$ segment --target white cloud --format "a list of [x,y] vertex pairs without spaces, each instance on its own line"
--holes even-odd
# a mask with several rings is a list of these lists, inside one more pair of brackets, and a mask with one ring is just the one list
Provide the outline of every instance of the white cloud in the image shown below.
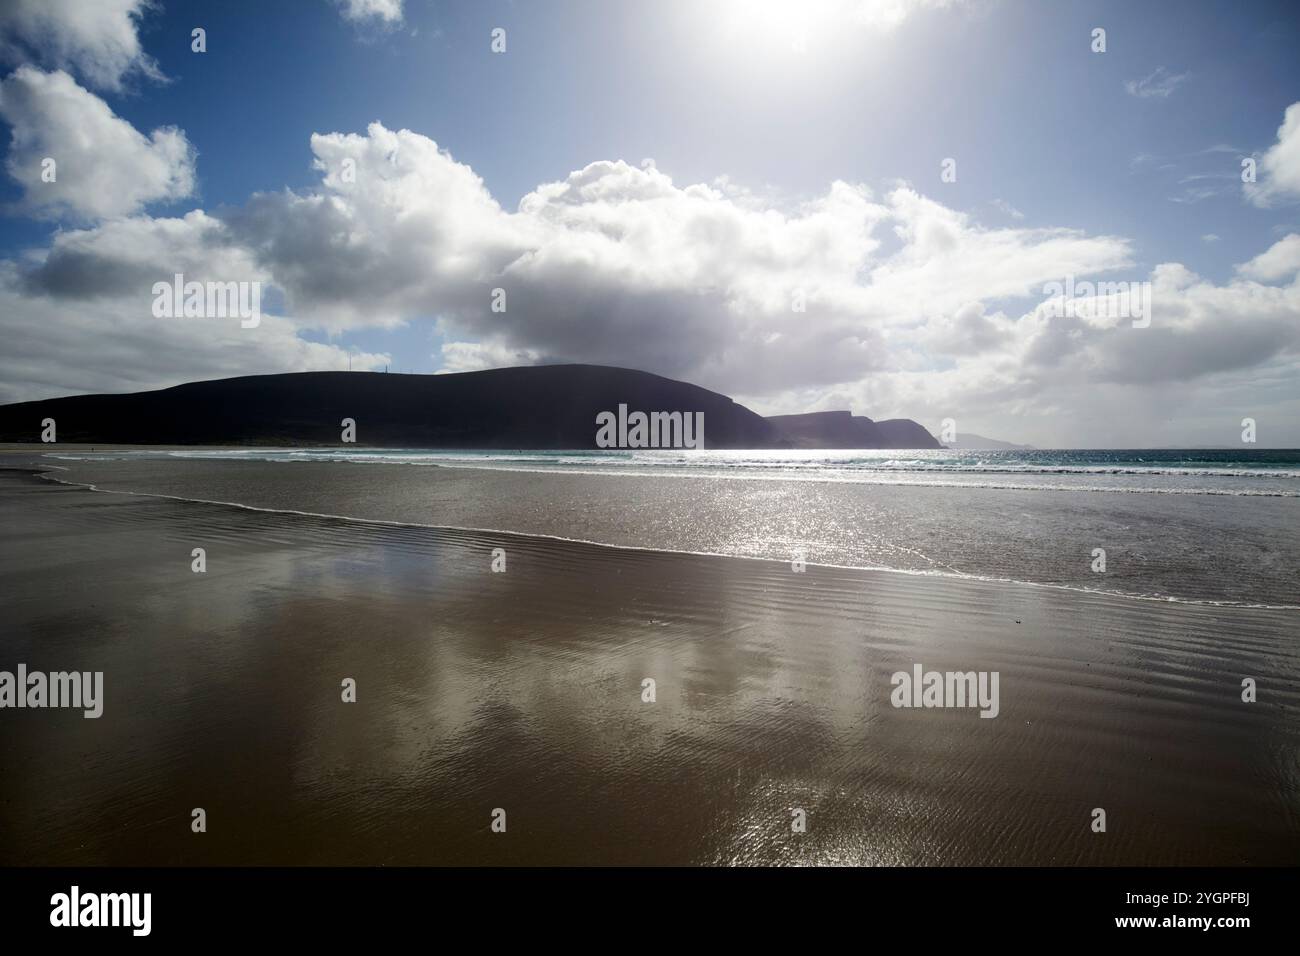
[[[967,307],[965,315],[936,319],[924,328],[939,341],[921,344],[933,354],[945,350],[955,357],[948,364],[895,362],[881,372],[831,388],[794,389],[770,394],[745,393],[734,396],[764,414],[810,408],[849,407],[873,417],[907,416],[937,429],[944,418],[980,423],[996,437],[1030,441],[1043,447],[1138,447],[1176,444],[1194,434],[1198,441],[1232,441],[1243,414],[1267,421],[1280,442],[1294,441],[1295,382],[1300,374],[1300,282],[1281,287],[1240,279],[1218,286],[1175,264],[1164,264],[1151,271],[1153,315],[1149,328],[1134,328],[1130,322],[1050,318],[1038,307],[1013,319]],[[971,348],[959,338],[961,325],[999,335],[992,349]]]
[[1139,79],[1126,81],[1125,88],[1130,95],[1140,98],[1154,98],[1163,99],[1168,97],[1179,87],[1191,78],[1191,73],[1172,74],[1162,65],[1148,75]]
[[1098,385],[1110,383],[1141,387],[1166,382],[1186,382],[1249,368],[1283,357],[1294,364],[1300,339],[1300,287],[1276,288],[1243,278],[1218,286],[1176,263],[1159,264],[1151,273],[1152,311],[1150,327],[1136,329],[1129,319],[1048,319],[1040,310],[1025,326],[1033,331],[1021,356],[1025,363],[1020,374],[1028,381],[1058,387],[1069,382]]
[[467,342],[450,342],[442,344],[440,352],[443,373],[454,373],[534,364],[539,358],[537,353],[526,350],[512,350],[503,347]]
[[[234,242],[227,225],[198,209],[181,218],[139,217],[109,221],[89,229],[59,232],[48,249],[26,263],[0,262],[0,325],[7,344],[0,361],[0,402],[75,393],[131,391],[173,385],[184,381],[271,372],[348,369],[349,352],[337,344],[306,341],[301,335],[307,323],[270,312],[271,278],[256,262],[251,252]],[[159,319],[152,315],[153,283],[171,280],[179,272],[189,281],[262,282],[262,318],[256,328],[241,329],[239,319],[193,318]],[[392,360],[387,354],[353,353],[352,368],[381,368]]]
[[[1122,267],[1128,260],[1127,243],[1111,237],[1089,237],[1071,230],[986,229],[903,186],[878,199],[864,186],[836,182],[820,197],[792,209],[735,188],[702,185],[678,186],[662,171],[611,160],[593,163],[559,182],[541,184],[510,213],[496,203],[477,176],[425,137],[372,124],[366,136],[333,134],[312,138],[321,187],[307,194],[285,192],[258,196],[227,218],[234,238],[251,249],[288,295],[294,313],[331,328],[395,324],[415,316],[438,318],[451,345],[445,359],[456,366],[500,362],[502,355],[626,365],[631,347],[641,368],[727,387],[773,388],[850,381],[890,363],[889,332],[991,297],[1025,296],[1049,279]],[[505,313],[491,311],[492,289],[508,294]],[[793,309],[801,295],[807,311]]]
[[1237,266],[1238,273],[1246,278],[1261,282],[1275,282],[1296,276],[1300,269],[1300,235],[1292,233],[1277,242],[1263,253],[1246,263]]
[[180,218],[154,218],[146,216],[113,220],[88,229],[57,232],[49,247],[22,270],[22,286],[31,293],[72,303],[124,299],[146,312],[152,299],[151,286],[180,272],[196,281],[273,281],[269,273],[258,264],[252,251],[238,244],[225,223],[197,209]]
[[[988,228],[902,183],[878,195],[864,185],[839,182],[797,206],[728,184],[678,185],[662,170],[602,160],[532,190],[513,211],[500,207],[475,172],[422,135],[372,124],[366,134],[319,134],[310,141],[322,179],[314,190],[258,194],[241,208],[168,220],[139,216],[60,235],[33,261],[6,265],[4,335],[20,347],[1,372],[34,396],[68,385],[85,363],[100,388],[111,373],[99,357],[110,352],[132,386],[144,377],[173,382],[248,362],[247,371],[345,364],[346,352],[301,340],[307,329],[345,330],[423,320],[441,331],[444,372],[553,360],[635,366],[721,390],[768,412],[852,406],[871,417],[974,418],[1019,439],[1050,444],[1041,428],[1068,427],[1074,444],[1123,417],[1123,396],[1155,404],[1192,380],[1203,412],[1258,375],[1295,382],[1300,286],[1264,284],[1287,276],[1296,242],[1291,236],[1241,267],[1238,278],[1219,286],[1172,262],[1150,271],[1154,313],[1150,329],[1086,318],[1051,318],[1043,306],[1045,282],[1093,276],[1136,281],[1128,241],[1064,228]],[[258,332],[233,328],[210,334],[150,321],[143,290],[175,270],[200,279],[256,279],[283,293],[288,304],[268,327],[271,351],[254,355]],[[53,347],[42,325],[60,313],[85,336],[78,346]],[[493,289],[506,292],[506,311],[492,311]],[[167,338],[152,355],[143,330]]]
[[[101,298],[91,305],[31,294],[11,263],[0,262],[0,322],[7,346],[0,354],[0,403],[71,394],[135,391],[171,386],[181,382],[252,374],[318,370],[348,370],[348,351],[334,345],[303,340],[295,320],[264,312],[257,329],[241,329],[237,319],[156,319],[151,314],[147,297]],[[378,369],[392,361],[387,354],[353,353],[351,360],[354,369]]]
[[[193,193],[195,152],[182,131],[173,127],[157,128],[147,138],[128,123],[115,115],[103,100],[78,85],[65,71],[47,73],[24,65],[0,83],[0,116],[12,129],[6,169],[24,188],[23,211],[44,218],[97,219],[131,214],[150,202],[183,198]],[[55,182],[43,181],[44,160],[53,159]]]
[[137,21],[154,6],[152,0],[5,0],[0,6],[0,59],[15,64],[32,63],[77,73],[92,87],[111,90],[120,89],[126,76],[136,72],[158,81],[163,79],[154,60],[143,52],[137,33]]
[[1274,205],[1281,201],[1300,199],[1300,101],[1289,105],[1277,134],[1277,142],[1265,152],[1258,162],[1257,183],[1243,183],[1243,189],[1248,199],[1256,205],[1263,207]]
[[414,315],[434,316],[444,309],[470,308],[472,303],[487,303],[493,277],[528,248],[530,240],[488,193],[478,176],[467,166],[455,162],[430,139],[407,131],[394,132],[372,123],[367,136],[336,133],[311,137],[316,168],[323,173],[321,189],[305,195],[287,191],[253,196],[245,207],[227,216],[240,241],[256,251],[286,291],[296,312],[334,330],[363,325],[392,326]]
[[403,18],[403,0],[333,0],[346,20],[356,23],[363,22],[379,22],[390,25],[400,24]]

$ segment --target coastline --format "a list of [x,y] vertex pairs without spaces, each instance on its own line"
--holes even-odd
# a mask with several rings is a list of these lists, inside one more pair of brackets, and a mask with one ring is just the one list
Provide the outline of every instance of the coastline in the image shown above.
[[[10,459],[50,472],[48,478],[113,491],[392,525],[456,528],[687,554],[724,555],[789,563],[796,555],[818,566],[890,571],[925,577],[1018,584],[1168,603],[1300,610],[1300,502],[1289,498],[1196,498],[1186,495],[1093,495],[1075,490],[1021,490],[852,484],[734,478],[564,474],[458,467],[320,461],[287,463],[250,460],[154,459],[56,461],[34,455]],[[1106,574],[1092,569],[1093,548],[1107,550]]]

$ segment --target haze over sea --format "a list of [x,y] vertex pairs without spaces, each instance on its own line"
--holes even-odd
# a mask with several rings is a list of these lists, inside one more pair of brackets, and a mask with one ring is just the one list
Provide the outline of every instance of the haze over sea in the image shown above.
[[[811,563],[1008,581],[1113,593],[1146,599],[1283,607],[1300,607],[1300,450],[734,451],[568,451],[333,448],[66,452],[49,455],[69,471],[54,475],[107,488],[278,510],[408,524],[515,532],[629,547],[791,561],[798,554]],[[1095,548],[1105,550],[1105,571],[1097,571]],[[285,461],[307,466],[285,471]]]

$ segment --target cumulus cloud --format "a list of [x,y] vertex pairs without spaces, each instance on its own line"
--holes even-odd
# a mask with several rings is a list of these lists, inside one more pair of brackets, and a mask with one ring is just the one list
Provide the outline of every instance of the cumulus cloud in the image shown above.
[[354,23],[377,22],[389,25],[398,25],[403,19],[403,0],[333,0],[344,19]]
[[[73,308],[51,297],[32,296],[9,262],[0,264],[0,306],[7,347],[0,354],[0,403],[71,394],[132,391],[166,387],[188,381],[264,373],[316,370],[348,370],[348,353],[334,344],[311,342],[300,336],[297,322],[283,316],[264,313],[257,329],[241,329],[237,319],[155,319],[146,300],[143,304],[134,297],[101,300],[92,308]],[[392,360],[387,354],[352,354],[352,368],[379,369]]]
[[1023,353],[1022,376],[1041,385],[1114,383],[1141,386],[1164,382],[1187,383],[1210,375],[1250,368],[1285,354],[1294,360],[1300,337],[1300,288],[1280,289],[1244,279],[1216,286],[1177,263],[1157,265],[1149,277],[1152,287],[1151,326],[1137,329],[1128,318],[1111,315],[1072,318],[1048,317],[1040,310],[1026,326],[1032,330]]
[[320,190],[305,195],[287,191],[254,195],[245,206],[226,215],[237,239],[258,254],[288,295],[296,312],[334,330],[361,325],[392,326],[412,316],[473,308],[471,303],[487,303],[492,279],[528,248],[526,236],[488,193],[480,178],[467,166],[456,162],[430,139],[407,131],[394,132],[372,123],[367,136],[339,133],[311,137],[315,168],[323,174]]
[[272,276],[257,263],[254,254],[235,241],[228,226],[199,209],[179,218],[155,218],[144,216],[115,220],[90,229],[61,231],[43,255],[20,272],[21,287],[30,293],[58,300],[92,302],[108,299],[125,299],[147,309],[152,297],[150,290],[154,282],[169,280],[177,271],[196,281],[272,281]]
[[[736,397],[765,414],[801,408],[851,407],[872,417],[911,416],[937,431],[944,418],[955,418],[959,429],[992,431],[1004,438],[1021,438],[1058,447],[1175,444],[1190,426],[1226,442],[1236,439],[1234,427],[1243,415],[1268,417],[1276,429],[1290,421],[1300,363],[1300,284],[1266,285],[1243,277],[1219,286],[1177,264],[1162,264],[1151,271],[1153,315],[1149,328],[1135,328],[1129,319],[1051,316],[1041,304],[1013,319],[999,313],[980,323],[983,314],[973,305],[960,317],[939,317],[927,325],[918,343],[929,359],[915,363],[894,361],[887,369],[831,389],[802,389],[763,394],[742,393]],[[963,321],[978,332],[992,329],[999,336],[988,350],[961,339]],[[936,363],[946,352],[953,360]]]
[[[22,262],[0,261],[0,323],[7,345],[0,359],[0,402],[76,393],[128,391],[169,386],[185,381],[261,373],[349,369],[349,351],[336,343],[310,341],[302,335],[308,324],[270,310],[274,279],[258,265],[253,252],[236,243],[227,224],[198,209],[180,218],[135,217],[109,221],[88,229],[58,232],[50,247]],[[242,329],[238,318],[158,318],[153,315],[154,283],[171,281],[180,272],[186,282],[261,282],[263,312],[257,328]],[[351,352],[352,369],[378,369],[393,361],[387,353]]]
[[979,302],[968,302],[950,314],[934,316],[924,329],[924,334],[919,341],[927,350],[936,355],[968,356],[990,351],[1007,343],[1013,335],[1013,322],[1001,312],[988,316],[985,306]]
[[22,204],[24,212],[43,218],[97,219],[132,214],[149,202],[183,198],[193,193],[195,152],[184,133],[173,126],[156,129],[147,137],[115,115],[105,102],[76,83],[65,71],[46,72],[24,65],[0,83],[0,117],[12,128],[6,170],[24,189]]
[[[886,332],[988,297],[1023,296],[1050,278],[1119,267],[1129,260],[1125,241],[1067,230],[985,229],[902,184],[878,198],[865,186],[836,181],[822,195],[788,209],[724,184],[679,186],[655,167],[601,160],[531,191],[513,212],[499,207],[476,174],[426,137],[373,124],[364,135],[313,136],[312,147],[322,179],[317,190],[260,195],[225,217],[232,231],[285,290],[294,312],[331,328],[395,324],[417,315],[437,318],[451,342],[480,344],[472,357],[529,355],[544,360],[626,364],[630,342],[641,367],[669,375],[707,379],[716,387],[830,384],[853,379],[887,362]],[[494,288],[506,295],[505,311],[491,309]],[[448,353],[455,362],[469,361],[471,352]]]
[[[1178,389],[1195,380],[1196,402],[1206,403],[1259,374],[1294,382],[1300,310],[1296,237],[1289,236],[1240,266],[1235,279],[1218,285],[1173,262],[1139,275],[1128,240],[1065,228],[989,228],[899,182],[878,193],[862,184],[835,182],[803,202],[788,202],[726,182],[680,185],[660,169],[604,159],[534,188],[512,210],[501,207],[475,172],[425,136],[373,123],[364,134],[324,134],[310,140],[319,182],[313,189],[258,194],[238,208],[162,219],[139,215],[57,235],[46,251],[4,266],[5,323],[27,360],[11,359],[5,379],[42,394],[76,376],[69,356],[86,356],[103,388],[111,372],[99,363],[102,339],[130,385],[150,375],[164,381],[275,368],[339,367],[347,353],[306,339],[312,329],[332,334],[422,320],[439,329],[444,372],[559,360],[633,366],[714,387],[768,413],[844,406],[874,417],[909,416],[934,424],[946,416],[986,423],[1050,420],[1124,418],[1119,395],[1138,393],[1176,405]],[[161,323],[149,317],[146,289],[177,270],[197,279],[263,281],[286,305],[267,325],[268,349],[258,352],[260,331]],[[1046,284],[1091,276],[1151,282],[1153,313],[1148,329],[1096,313],[1056,317],[1046,306]],[[66,314],[86,338],[74,349],[43,327],[54,314]],[[149,335],[166,337],[166,347],[149,349]]]
[[125,78],[135,73],[157,80],[163,79],[155,61],[142,50],[137,31],[138,20],[154,6],[152,0],[6,0],[0,7],[0,59],[13,64],[30,63],[77,73],[91,87],[116,91],[121,88]]
[[1285,112],[1283,122],[1278,130],[1276,143],[1265,152],[1258,162],[1257,182],[1243,184],[1243,189],[1248,199],[1257,206],[1267,207],[1283,201],[1300,199],[1300,101],[1290,105]]
[[1295,277],[1300,270],[1300,236],[1292,232],[1267,250],[1248,262],[1237,266],[1238,273],[1248,279],[1266,283],[1274,282]]

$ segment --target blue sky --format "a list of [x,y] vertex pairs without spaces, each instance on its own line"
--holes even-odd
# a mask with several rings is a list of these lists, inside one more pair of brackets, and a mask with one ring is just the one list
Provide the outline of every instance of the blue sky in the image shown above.
[[[766,412],[852,406],[861,415],[967,420],[970,430],[1043,445],[1227,441],[1243,414],[1271,420],[1275,444],[1300,444],[1295,299],[1289,245],[1250,265],[1300,228],[1291,146],[1278,140],[1288,106],[1300,100],[1300,14],[1293,4],[901,1],[812,4],[378,1],[283,3],[107,0],[136,32],[139,55],[106,82],[103,49],[77,52],[20,16],[0,25],[6,70],[63,71],[140,135],[175,126],[191,151],[179,174],[128,205],[65,198],[52,206],[24,172],[35,155],[18,140],[57,143],[38,106],[56,87],[29,75],[0,98],[0,125],[8,125],[0,248],[15,298],[7,332],[25,345],[0,371],[6,401],[95,387],[118,391],[200,377],[332,365],[354,352],[356,365],[432,372],[523,361],[581,360],[645,367],[723,390]],[[88,275],[151,264],[163,276],[175,266],[159,251],[194,240],[185,263],[239,261],[268,286],[266,306],[284,314],[274,349],[186,332],[145,360],[124,354],[150,335],[107,290],[84,292]],[[338,156],[374,144],[371,123],[429,139],[461,169],[473,171],[500,217],[459,185],[484,222],[449,239],[437,218],[442,171],[408,168],[374,204],[326,185],[312,134],[339,134]],[[1035,311],[1050,275],[1149,281],[1164,263],[1155,301],[1169,305],[1170,324],[1125,344],[1116,328],[1049,326]],[[594,164],[620,161],[595,192],[519,217],[521,199]],[[969,248],[968,262],[1024,258],[1026,269],[980,286],[977,274],[949,284],[923,258]],[[348,309],[311,297],[333,275],[373,273],[392,267],[373,309],[361,295]],[[813,309],[791,324],[766,278],[787,267],[808,270]],[[635,268],[636,256],[692,244],[692,263],[726,255],[739,228],[744,262],[719,260],[715,279],[654,256],[655,276]],[[528,302],[497,324],[460,282],[466,261],[480,285],[513,289]],[[592,250],[586,237],[623,215],[639,237],[686,231],[633,249]],[[682,226],[692,183],[717,190],[727,216]],[[77,340],[42,340],[33,331],[72,309],[87,312]],[[1138,344],[1170,362],[1142,382],[1121,358]],[[1265,159],[1273,177],[1253,196],[1240,181],[1242,157]],[[212,222],[196,225],[158,245],[159,230],[197,209]],[[89,342],[81,370],[66,345],[103,335],[117,367]],[[413,239],[403,245],[403,209],[427,202]],[[423,282],[419,255],[447,255]],[[207,30],[207,53],[190,51],[193,27]],[[307,238],[336,227],[339,233],[323,252]],[[116,256],[138,238],[140,258],[124,265]],[[555,319],[569,295],[578,302],[572,322]],[[506,52],[492,53],[490,32],[505,28]],[[1091,52],[1093,28],[1106,29],[1106,52]],[[956,182],[940,181],[943,159],[956,159]],[[817,204],[838,209],[822,236]],[[82,269],[75,295],[55,278]],[[1220,312],[1250,323],[1224,334]],[[856,191],[844,202],[831,198],[836,181]],[[648,158],[657,176],[637,180]],[[314,204],[341,206],[329,219]]]

